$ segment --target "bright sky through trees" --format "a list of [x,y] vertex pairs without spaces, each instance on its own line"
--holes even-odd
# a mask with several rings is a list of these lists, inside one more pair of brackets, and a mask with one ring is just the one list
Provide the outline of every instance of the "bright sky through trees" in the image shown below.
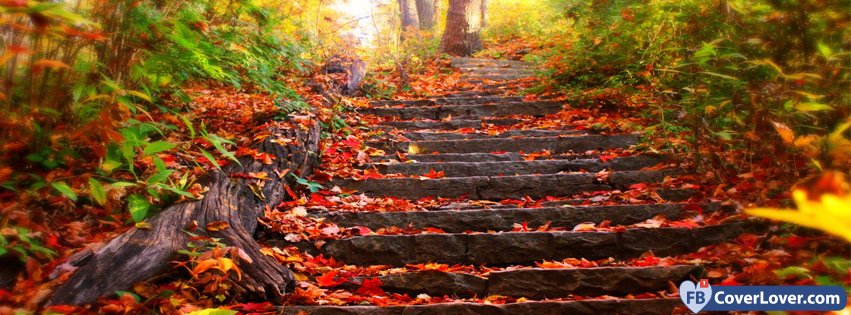
[[344,0],[334,4],[333,8],[340,13],[349,16],[343,21],[352,21],[352,30],[346,34],[341,34],[344,36],[350,36],[359,41],[359,46],[363,46],[367,47],[372,46],[375,36],[376,30],[373,24],[373,14],[377,9],[378,6],[387,2],[383,0]]

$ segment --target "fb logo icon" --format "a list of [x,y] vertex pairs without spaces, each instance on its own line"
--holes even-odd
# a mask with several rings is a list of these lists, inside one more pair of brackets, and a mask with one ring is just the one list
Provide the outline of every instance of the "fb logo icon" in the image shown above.
[[691,281],[686,281],[682,282],[679,288],[680,296],[682,300],[685,304],[692,312],[697,313],[704,308],[709,301],[712,293],[712,290],[707,279],[701,279],[697,286]]

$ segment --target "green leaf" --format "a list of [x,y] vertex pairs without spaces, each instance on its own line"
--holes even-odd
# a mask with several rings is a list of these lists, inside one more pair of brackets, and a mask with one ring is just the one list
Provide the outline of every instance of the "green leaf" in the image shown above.
[[73,201],[77,201],[77,196],[75,192],[63,181],[59,182],[55,182],[51,183],[51,186],[63,195],[65,196],[69,199]]
[[290,173],[291,174],[296,178],[297,183],[305,186],[309,189],[311,193],[315,193],[319,190],[324,188],[322,185],[316,182],[312,182],[304,178],[299,177],[294,174]]
[[192,194],[188,192],[172,186],[164,184],[157,184],[154,186],[161,189],[170,191],[183,196],[188,197],[186,198],[196,199],[196,197]]
[[192,312],[186,315],[233,315],[237,314],[237,311],[232,310],[222,309],[217,308],[215,309],[206,309]]
[[212,155],[212,154],[205,150],[199,148],[199,149],[204,157],[206,157],[214,167],[220,171],[222,170],[221,168],[216,161],[216,160]]
[[223,144],[235,144],[227,139],[222,138],[215,134],[210,134],[206,136],[207,140],[211,142],[218,151],[229,159],[241,165],[241,164],[235,156],[234,154],[228,151],[224,148]]
[[135,222],[140,222],[145,219],[147,215],[151,205],[147,198],[139,194],[133,194],[128,197],[128,211]]
[[102,184],[95,179],[90,177],[89,182],[89,188],[91,197],[99,204],[103,206],[106,202],[106,193],[104,188]]
[[775,271],[775,272],[779,278],[786,278],[790,276],[794,276],[797,278],[813,278],[810,274],[810,270],[806,268],[798,266],[791,266]]
[[815,102],[803,102],[795,105],[795,108],[801,111],[806,112],[816,112],[820,111],[833,110],[833,109],[834,108],[829,105]]
[[109,185],[112,188],[121,188],[137,186],[137,184],[135,183],[129,182],[125,182],[121,181],[123,182],[116,182]]
[[169,150],[177,146],[169,142],[160,140],[147,144],[142,152],[146,155],[152,155],[161,152]]
[[831,48],[825,44],[821,42],[820,41],[817,45],[819,51],[825,58],[829,59],[833,56],[833,52]]
[[150,176],[146,181],[148,184],[161,183],[165,183],[168,178],[173,172],[173,170],[165,170],[158,172]]
[[136,301],[137,302],[141,302],[141,297],[136,294],[132,292],[126,291],[119,291],[121,290],[113,292],[119,297],[121,297],[125,295],[129,295],[133,297]]
[[842,273],[847,272],[851,267],[851,260],[841,257],[827,257],[822,260],[824,264],[837,272]]
[[738,81],[741,80],[735,77],[719,73],[707,71],[705,71],[700,73],[706,74],[712,76],[718,77],[730,80]]
[[182,115],[178,115],[178,116],[183,122],[186,126],[190,133],[190,138],[195,138],[195,134],[196,134],[195,130],[192,124],[186,117]]

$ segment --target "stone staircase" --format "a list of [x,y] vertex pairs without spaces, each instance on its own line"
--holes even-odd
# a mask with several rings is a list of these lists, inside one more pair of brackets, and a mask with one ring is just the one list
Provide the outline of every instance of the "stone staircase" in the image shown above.
[[[459,58],[451,63],[463,71],[466,80],[484,82],[483,89],[409,101],[378,101],[363,112],[384,118],[382,128],[410,141],[373,140],[368,145],[386,150],[387,156],[376,158],[370,166],[385,174],[423,175],[432,172],[444,172],[445,177],[432,179],[409,177],[369,179],[361,181],[336,179],[332,184],[372,196],[386,196],[414,200],[427,197],[458,198],[453,202],[433,209],[403,212],[345,212],[332,209],[314,213],[342,227],[364,226],[374,230],[388,226],[439,229],[440,233],[401,235],[365,235],[329,241],[318,249],[312,244],[298,244],[305,251],[332,257],[347,264],[403,266],[407,264],[438,263],[483,266],[522,266],[478,275],[430,270],[380,276],[383,291],[434,296],[481,297],[496,295],[525,298],[526,302],[505,304],[451,303],[405,306],[282,306],[282,314],[533,314],[668,314],[682,304],[678,297],[631,298],[636,295],[666,291],[683,280],[702,276],[703,268],[697,265],[631,267],[617,262],[636,258],[651,252],[657,257],[692,253],[702,247],[727,241],[756,227],[744,220],[690,228],[668,227],[632,227],[614,231],[573,231],[579,224],[608,222],[611,226],[636,224],[661,215],[672,220],[682,219],[696,204],[677,202],[689,198],[688,190],[658,190],[666,202],[649,204],[579,205],[583,201],[567,199],[541,203],[539,207],[524,207],[483,201],[577,195],[586,192],[608,192],[615,195],[638,183],[655,183],[687,171],[677,168],[650,168],[668,160],[666,156],[648,153],[602,160],[601,155],[610,150],[628,148],[640,142],[639,136],[631,134],[593,134],[565,126],[543,129],[509,130],[499,134],[456,132],[461,128],[480,128],[485,124],[510,126],[518,122],[517,115],[538,117],[559,112],[566,104],[551,100],[524,101],[522,97],[503,94],[501,88],[534,73],[534,68],[522,62]],[[610,259],[611,266],[555,269],[534,267],[536,262],[570,258],[593,260]],[[716,203],[698,203],[704,215],[734,210]],[[552,155],[545,159],[526,161],[523,154],[547,150]],[[546,225],[563,229],[516,231],[520,222],[532,227]],[[609,169],[608,177],[600,180],[594,173]],[[403,162],[394,151],[408,153]],[[283,240],[274,245],[292,246]],[[352,286],[363,280],[353,278]]]

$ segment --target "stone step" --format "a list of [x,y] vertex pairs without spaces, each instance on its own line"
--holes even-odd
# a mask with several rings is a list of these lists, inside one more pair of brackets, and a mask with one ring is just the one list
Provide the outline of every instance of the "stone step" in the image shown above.
[[479,85],[474,88],[471,88],[467,90],[463,90],[443,95],[443,97],[466,97],[503,96],[507,93],[505,89],[509,86],[502,84],[500,85]]
[[[525,161],[522,154],[515,152],[499,152],[495,153],[452,153],[430,154],[410,154],[406,155],[406,161],[425,162],[485,162],[508,161]],[[598,159],[600,154],[556,154],[541,158],[544,160],[565,160],[588,159]],[[399,156],[395,155],[386,155],[374,158],[373,161],[377,162],[386,161],[392,163],[399,162]]]
[[481,67],[485,66],[510,67],[527,67],[534,66],[534,64],[529,63],[521,61],[505,60],[496,59],[474,58],[460,57],[458,58],[453,58],[450,62],[451,66],[459,68],[462,67]]
[[526,197],[537,198],[548,196],[568,196],[585,192],[623,189],[633,184],[645,182],[650,183],[662,181],[665,177],[678,175],[683,172],[677,168],[668,170],[611,172],[606,182],[597,181],[594,173],[576,173],[533,175],[452,177],[434,179],[406,178],[391,178],[371,179],[360,181],[345,179],[332,181],[331,186],[338,186],[359,191],[373,197],[388,196],[410,199],[418,199],[426,197],[441,197],[446,198],[465,197],[470,199],[489,200],[518,199]]
[[681,265],[665,267],[607,267],[576,269],[527,269],[492,272],[488,275],[487,285],[487,294],[539,299],[564,297],[570,294],[585,296],[612,295],[620,296],[650,292],[666,291],[669,287],[669,282],[679,283],[691,276],[699,277],[703,269],[697,266]]
[[533,74],[487,74],[470,73],[462,75],[459,79],[465,81],[472,83],[476,83],[490,81],[505,81],[521,79],[529,78],[533,78],[536,76]]
[[[555,208],[571,206],[576,207],[580,206],[609,205],[601,202],[612,201],[619,201],[617,194],[607,196],[598,196],[539,202],[537,206],[545,208]],[[686,202],[692,197],[698,194],[699,190],[695,189],[673,188],[656,188],[648,190],[656,194],[667,202]],[[463,201],[452,202],[436,207],[427,209],[432,211],[453,210],[481,210],[483,206],[482,200],[468,201]],[[522,208],[511,203],[487,202],[487,209],[517,209]],[[730,205],[723,205],[724,211],[734,211],[736,206]]]
[[472,97],[440,97],[427,99],[411,100],[383,100],[371,102],[371,105],[375,107],[400,106],[411,107],[445,105],[443,106],[456,105],[478,105],[483,104],[506,103],[520,102],[524,101],[524,97],[518,96],[476,96]]
[[[521,154],[514,152],[508,152],[504,153],[455,153],[433,154],[410,154],[406,155],[406,160],[410,161],[425,162],[485,162],[508,161],[523,161],[523,158]],[[399,157],[395,155],[386,155],[373,159],[373,161],[398,161]]]
[[517,315],[525,314],[548,315],[573,314],[605,315],[648,315],[671,314],[674,309],[683,306],[682,302],[679,298],[657,299],[591,299],[572,301],[548,301],[499,304],[494,304],[459,302],[418,305],[390,306],[366,306],[362,305],[350,306],[282,306],[278,314],[283,315],[309,314],[314,315],[356,315],[360,314],[379,315],[434,315],[457,314],[474,314]]
[[502,175],[551,174],[563,172],[574,172],[579,171],[596,172],[606,169],[618,171],[637,170],[656,165],[664,161],[666,157],[655,155],[637,155],[621,158],[617,158],[604,162],[599,159],[547,160],[496,162],[430,162],[408,163],[383,163],[370,165],[376,168],[382,173],[389,174],[402,173],[408,175],[422,175],[432,171],[441,172],[447,177],[494,176]]
[[390,116],[397,117],[402,120],[419,119],[427,119],[440,120],[448,117],[459,118],[489,117],[519,115],[542,116],[559,112],[564,106],[563,102],[549,101],[535,101],[533,102],[521,102],[480,105],[427,106],[415,107],[376,107],[360,109],[361,113],[374,115],[383,117]]
[[480,75],[519,75],[530,76],[535,75],[537,69],[533,68],[510,68],[488,67],[470,67],[468,68],[460,68],[462,75],[469,75],[473,76]]
[[454,140],[475,139],[500,138],[521,137],[554,137],[572,135],[583,135],[588,133],[586,131],[574,130],[552,130],[531,129],[527,130],[511,130],[503,132],[499,134],[475,133],[441,132],[424,131],[406,132],[401,135],[412,141]]
[[471,128],[476,129],[481,128],[483,124],[491,124],[497,126],[502,126],[513,125],[521,121],[517,119],[453,119],[448,121],[432,120],[419,120],[397,121],[386,121],[381,123],[381,125],[397,129],[414,130],[455,130],[465,128]]
[[[365,226],[373,230],[385,227],[412,227],[416,229],[437,228],[449,233],[459,233],[467,231],[511,231],[515,224],[526,222],[531,230],[548,223],[552,227],[563,227],[570,231],[578,224],[588,222],[598,223],[608,220],[614,225],[627,225],[642,222],[660,215],[670,219],[678,219],[683,217],[683,213],[696,205],[684,203],[663,203],[657,204],[548,207],[538,208],[510,208],[419,211],[395,212],[332,212],[314,214],[343,227]],[[698,205],[707,214],[723,208],[717,202]]]
[[483,277],[464,273],[452,273],[430,270],[372,277],[362,277],[354,278],[341,288],[355,290],[366,279],[378,278],[382,282],[381,288],[388,292],[406,293],[412,296],[424,293],[433,296],[456,296],[464,298],[494,295],[533,299],[562,298],[571,295],[591,296],[610,295],[620,296],[668,290],[668,281],[678,283],[692,276],[699,277],[703,269],[697,266],[680,265],[664,267],[605,267],[561,269],[550,269],[534,268],[492,272]]
[[401,151],[413,154],[428,153],[481,153],[504,152],[525,152],[529,153],[547,150],[552,154],[559,154],[573,152],[583,152],[591,150],[605,150],[619,148],[625,148],[638,143],[641,135],[633,134],[622,134],[618,135],[592,135],[552,137],[504,138],[424,141],[406,142],[368,142],[367,145],[388,151]]
[[[316,255],[322,254],[347,264],[364,266],[371,265],[385,265],[400,266],[408,264],[428,263],[463,264],[501,266],[523,264],[527,265],[546,260],[562,260],[568,258],[595,260],[611,258],[624,260],[638,257],[649,251],[660,257],[691,253],[702,247],[733,239],[740,234],[757,230],[757,224],[746,221],[734,222],[689,229],[669,227],[655,228],[633,228],[618,232],[573,232],[569,231],[533,232],[510,232],[471,234],[460,233],[399,235],[368,235],[327,241],[318,251],[312,242],[294,243],[303,250]],[[267,242],[277,246],[289,246],[294,244],[278,239]]]

